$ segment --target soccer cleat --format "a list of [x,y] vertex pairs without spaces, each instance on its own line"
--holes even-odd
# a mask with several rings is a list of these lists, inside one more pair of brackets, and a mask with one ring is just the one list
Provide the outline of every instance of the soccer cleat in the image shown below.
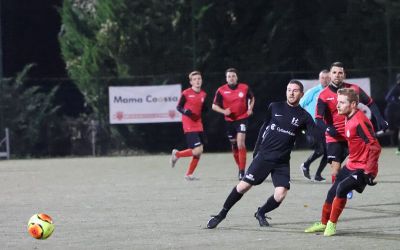
[[245,174],[244,170],[239,170],[238,177],[239,180],[242,180],[243,179]]
[[311,177],[309,172],[309,168],[304,167],[304,163],[302,163],[300,167],[300,171],[301,170],[304,177],[305,178],[309,180],[311,180]]
[[178,151],[177,149],[173,149],[171,154],[170,163],[172,168],[174,168],[176,163],[178,160],[179,159],[176,155],[176,154]]
[[259,207],[257,211],[254,215],[254,217],[258,220],[259,224],[261,227],[265,227],[269,226],[269,224],[267,220],[266,221],[267,216],[266,218],[265,214],[259,213],[260,207]]
[[330,221],[328,221],[326,228],[324,232],[324,236],[332,236],[336,234],[336,223],[334,223]]
[[324,178],[320,175],[314,177],[314,182],[326,182],[326,179]]
[[212,218],[208,221],[207,226],[208,229],[212,229],[216,227],[217,227],[217,225],[225,219],[225,216],[219,215],[212,215]]
[[185,180],[189,181],[193,181],[200,180],[200,178],[196,177],[193,175],[185,175]]
[[324,232],[327,226],[328,225],[323,224],[320,222],[316,222],[310,227],[306,228],[304,232],[308,233],[323,232]]
[[347,199],[352,199],[353,197],[353,191],[350,191],[347,195]]

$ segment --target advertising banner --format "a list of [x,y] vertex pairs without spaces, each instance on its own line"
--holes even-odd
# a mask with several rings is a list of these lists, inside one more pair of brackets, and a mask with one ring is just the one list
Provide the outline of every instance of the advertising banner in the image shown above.
[[181,84],[176,84],[174,85],[142,86],[124,87],[126,86],[115,86],[109,87],[109,115],[111,124],[124,124],[147,123],[181,122],[181,114],[176,109],[181,93]]

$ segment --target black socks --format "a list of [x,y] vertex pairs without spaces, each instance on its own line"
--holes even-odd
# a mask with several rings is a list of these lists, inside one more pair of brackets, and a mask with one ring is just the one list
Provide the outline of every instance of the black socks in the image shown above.
[[259,213],[261,214],[265,214],[277,208],[281,203],[282,202],[277,202],[274,198],[273,194],[272,196],[270,196],[265,204],[261,207],[260,208]]
[[219,214],[224,217],[226,217],[226,215],[228,212],[235,204],[237,202],[242,198],[243,194],[237,192],[236,185],[232,190],[231,192],[226,199],[225,204],[224,202],[223,208],[220,212]]

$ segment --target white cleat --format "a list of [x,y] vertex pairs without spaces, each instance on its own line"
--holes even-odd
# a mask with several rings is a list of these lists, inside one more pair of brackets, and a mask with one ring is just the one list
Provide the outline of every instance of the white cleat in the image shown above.
[[178,151],[177,149],[173,149],[171,154],[170,163],[172,168],[174,168],[176,163],[178,160],[179,159],[176,155],[176,154]]
[[194,176],[195,175],[185,175],[185,180],[190,181],[194,181],[201,180],[199,178]]

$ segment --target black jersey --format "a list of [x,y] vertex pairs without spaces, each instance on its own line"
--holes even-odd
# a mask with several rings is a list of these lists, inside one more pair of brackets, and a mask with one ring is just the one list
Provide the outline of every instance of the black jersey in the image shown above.
[[259,154],[266,160],[278,163],[289,163],[291,151],[293,148],[296,137],[303,130],[310,130],[311,134],[316,135],[317,131],[313,120],[309,113],[300,106],[296,106],[294,107],[287,104],[287,102],[273,102],[268,107],[266,119],[260,130],[254,151],[254,155]]

